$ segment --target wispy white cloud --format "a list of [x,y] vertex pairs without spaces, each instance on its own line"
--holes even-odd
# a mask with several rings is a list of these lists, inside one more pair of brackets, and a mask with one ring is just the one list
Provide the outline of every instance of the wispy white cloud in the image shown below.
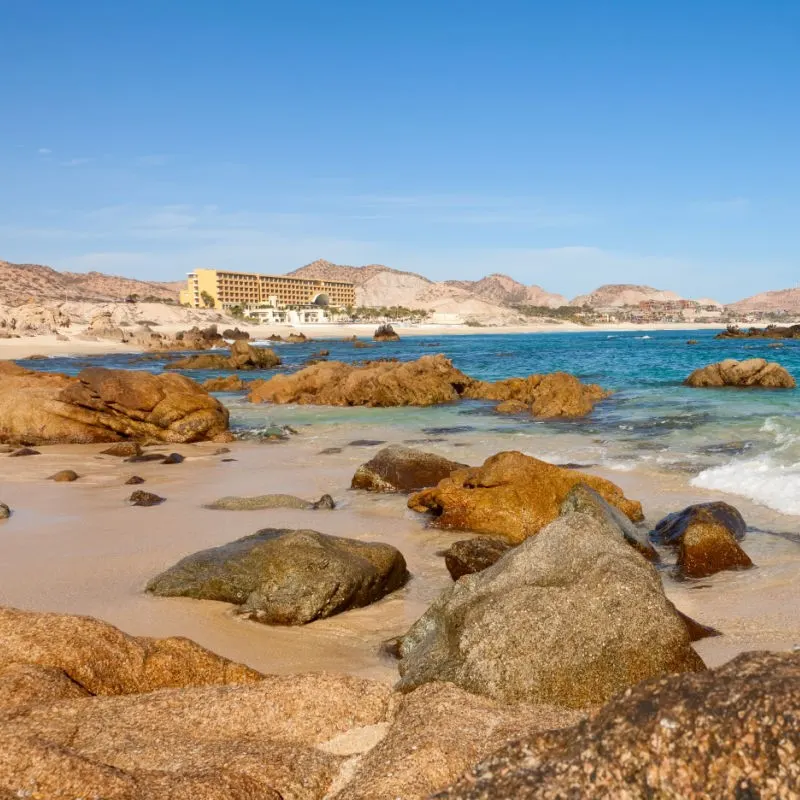
[[700,214],[727,216],[738,216],[747,212],[751,206],[750,199],[743,197],[735,197],[726,199],[710,201],[704,201],[694,202],[690,204],[690,210],[695,213]]
[[93,161],[93,159],[84,157],[82,158],[73,158],[63,162],[60,164],[65,167],[75,167],[84,165],[89,163]]
[[151,155],[144,155],[136,159],[136,163],[141,166],[151,167],[162,166],[168,164],[170,160],[170,156],[162,154],[153,154]]
[[38,149],[38,154],[43,155],[48,155],[52,154],[52,150],[48,148],[43,147]]

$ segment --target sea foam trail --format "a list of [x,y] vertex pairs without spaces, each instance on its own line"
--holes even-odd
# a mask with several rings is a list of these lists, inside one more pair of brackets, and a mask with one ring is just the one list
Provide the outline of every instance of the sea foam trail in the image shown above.
[[782,513],[800,515],[800,465],[785,466],[774,463],[770,456],[761,456],[754,459],[739,461],[708,469],[702,472],[691,481],[693,486],[721,491],[745,497]]
[[692,485],[703,488],[721,491],[745,497],[782,513],[800,515],[800,433],[794,420],[769,417],[762,426],[761,432],[772,436],[775,446],[771,451],[749,459],[737,460],[704,470],[691,481]]

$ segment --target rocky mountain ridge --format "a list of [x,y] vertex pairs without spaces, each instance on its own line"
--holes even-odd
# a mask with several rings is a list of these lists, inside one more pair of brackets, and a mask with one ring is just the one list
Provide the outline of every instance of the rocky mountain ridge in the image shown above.
[[131,295],[177,302],[180,283],[151,282],[111,275],[93,271],[84,273],[60,272],[48,266],[33,264],[16,264],[0,260],[0,304],[16,306],[32,301],[39,302],[46,300],[104,302],[122,300]]
[[[356,289],[356,304],[364,306],[402,306],[464,317],[491,318],[509,324],[521,319],[517,307],[528,306],[554,309],[564,306],[602,308],[634,306],[644,301],[673,302],[684,299],[674,292],[636,284],[606,284],[590,292],[570,299],[536,285],[526,285],[505,274],[493,273],[479,280],[449,280],[437,282],[416,273],[396,269],[380,264],[357,266],[340,265],[321,259],[287,273],[289,276],[354,282]],[[81,273],[61,272],[48,266],[12,263],[0,260],[0,304],[19,306],[26,303],[59,300],[98,302],[119,301],[131,296],[177,302],[182,282],[153,282],[95,272]],[[758,311],[800,313],[800,287],[764,292],[727,305],[728,310],[744,313]],[[716,301],[706,298],[697,298],[701,305],[714,305]]]

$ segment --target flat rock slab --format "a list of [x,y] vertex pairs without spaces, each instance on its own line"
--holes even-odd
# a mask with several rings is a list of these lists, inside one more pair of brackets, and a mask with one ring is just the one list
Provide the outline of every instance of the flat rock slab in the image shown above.
[[390,545],[325,535],[311,530],[264,529],[250,536],[188,556],[149,582],[146,591],[161,596],[178,596],[227,602],[238,606],[237,613],[260,622],[279,625],[299,625],[372,603],[403,585],[409,577],[402,553]]
[[243,497],[235,496],[226,496],[204,506],[204,508],[216,510],[258,510],[282,508],[304,510],[333,509],[336,504],[330,495],[323,495],[319,500],[314,502],[286,494],[267,494],[256,496]]

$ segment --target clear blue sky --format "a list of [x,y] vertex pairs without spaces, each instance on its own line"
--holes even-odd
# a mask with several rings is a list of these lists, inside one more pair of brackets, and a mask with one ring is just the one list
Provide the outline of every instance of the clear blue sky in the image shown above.
[[570,296],[607,282],[637,282],[727,301],[763,290],[794,286],[800,273],[800,3],[750,0],[451,2],[317,0],[0,0],[0,258],[80,271],[94,269],[156,279],[176,279],[195,266],[210,265],[281,273],[318,258],[352,264],[377,262],[438,278],[477,278],[495,270]]

